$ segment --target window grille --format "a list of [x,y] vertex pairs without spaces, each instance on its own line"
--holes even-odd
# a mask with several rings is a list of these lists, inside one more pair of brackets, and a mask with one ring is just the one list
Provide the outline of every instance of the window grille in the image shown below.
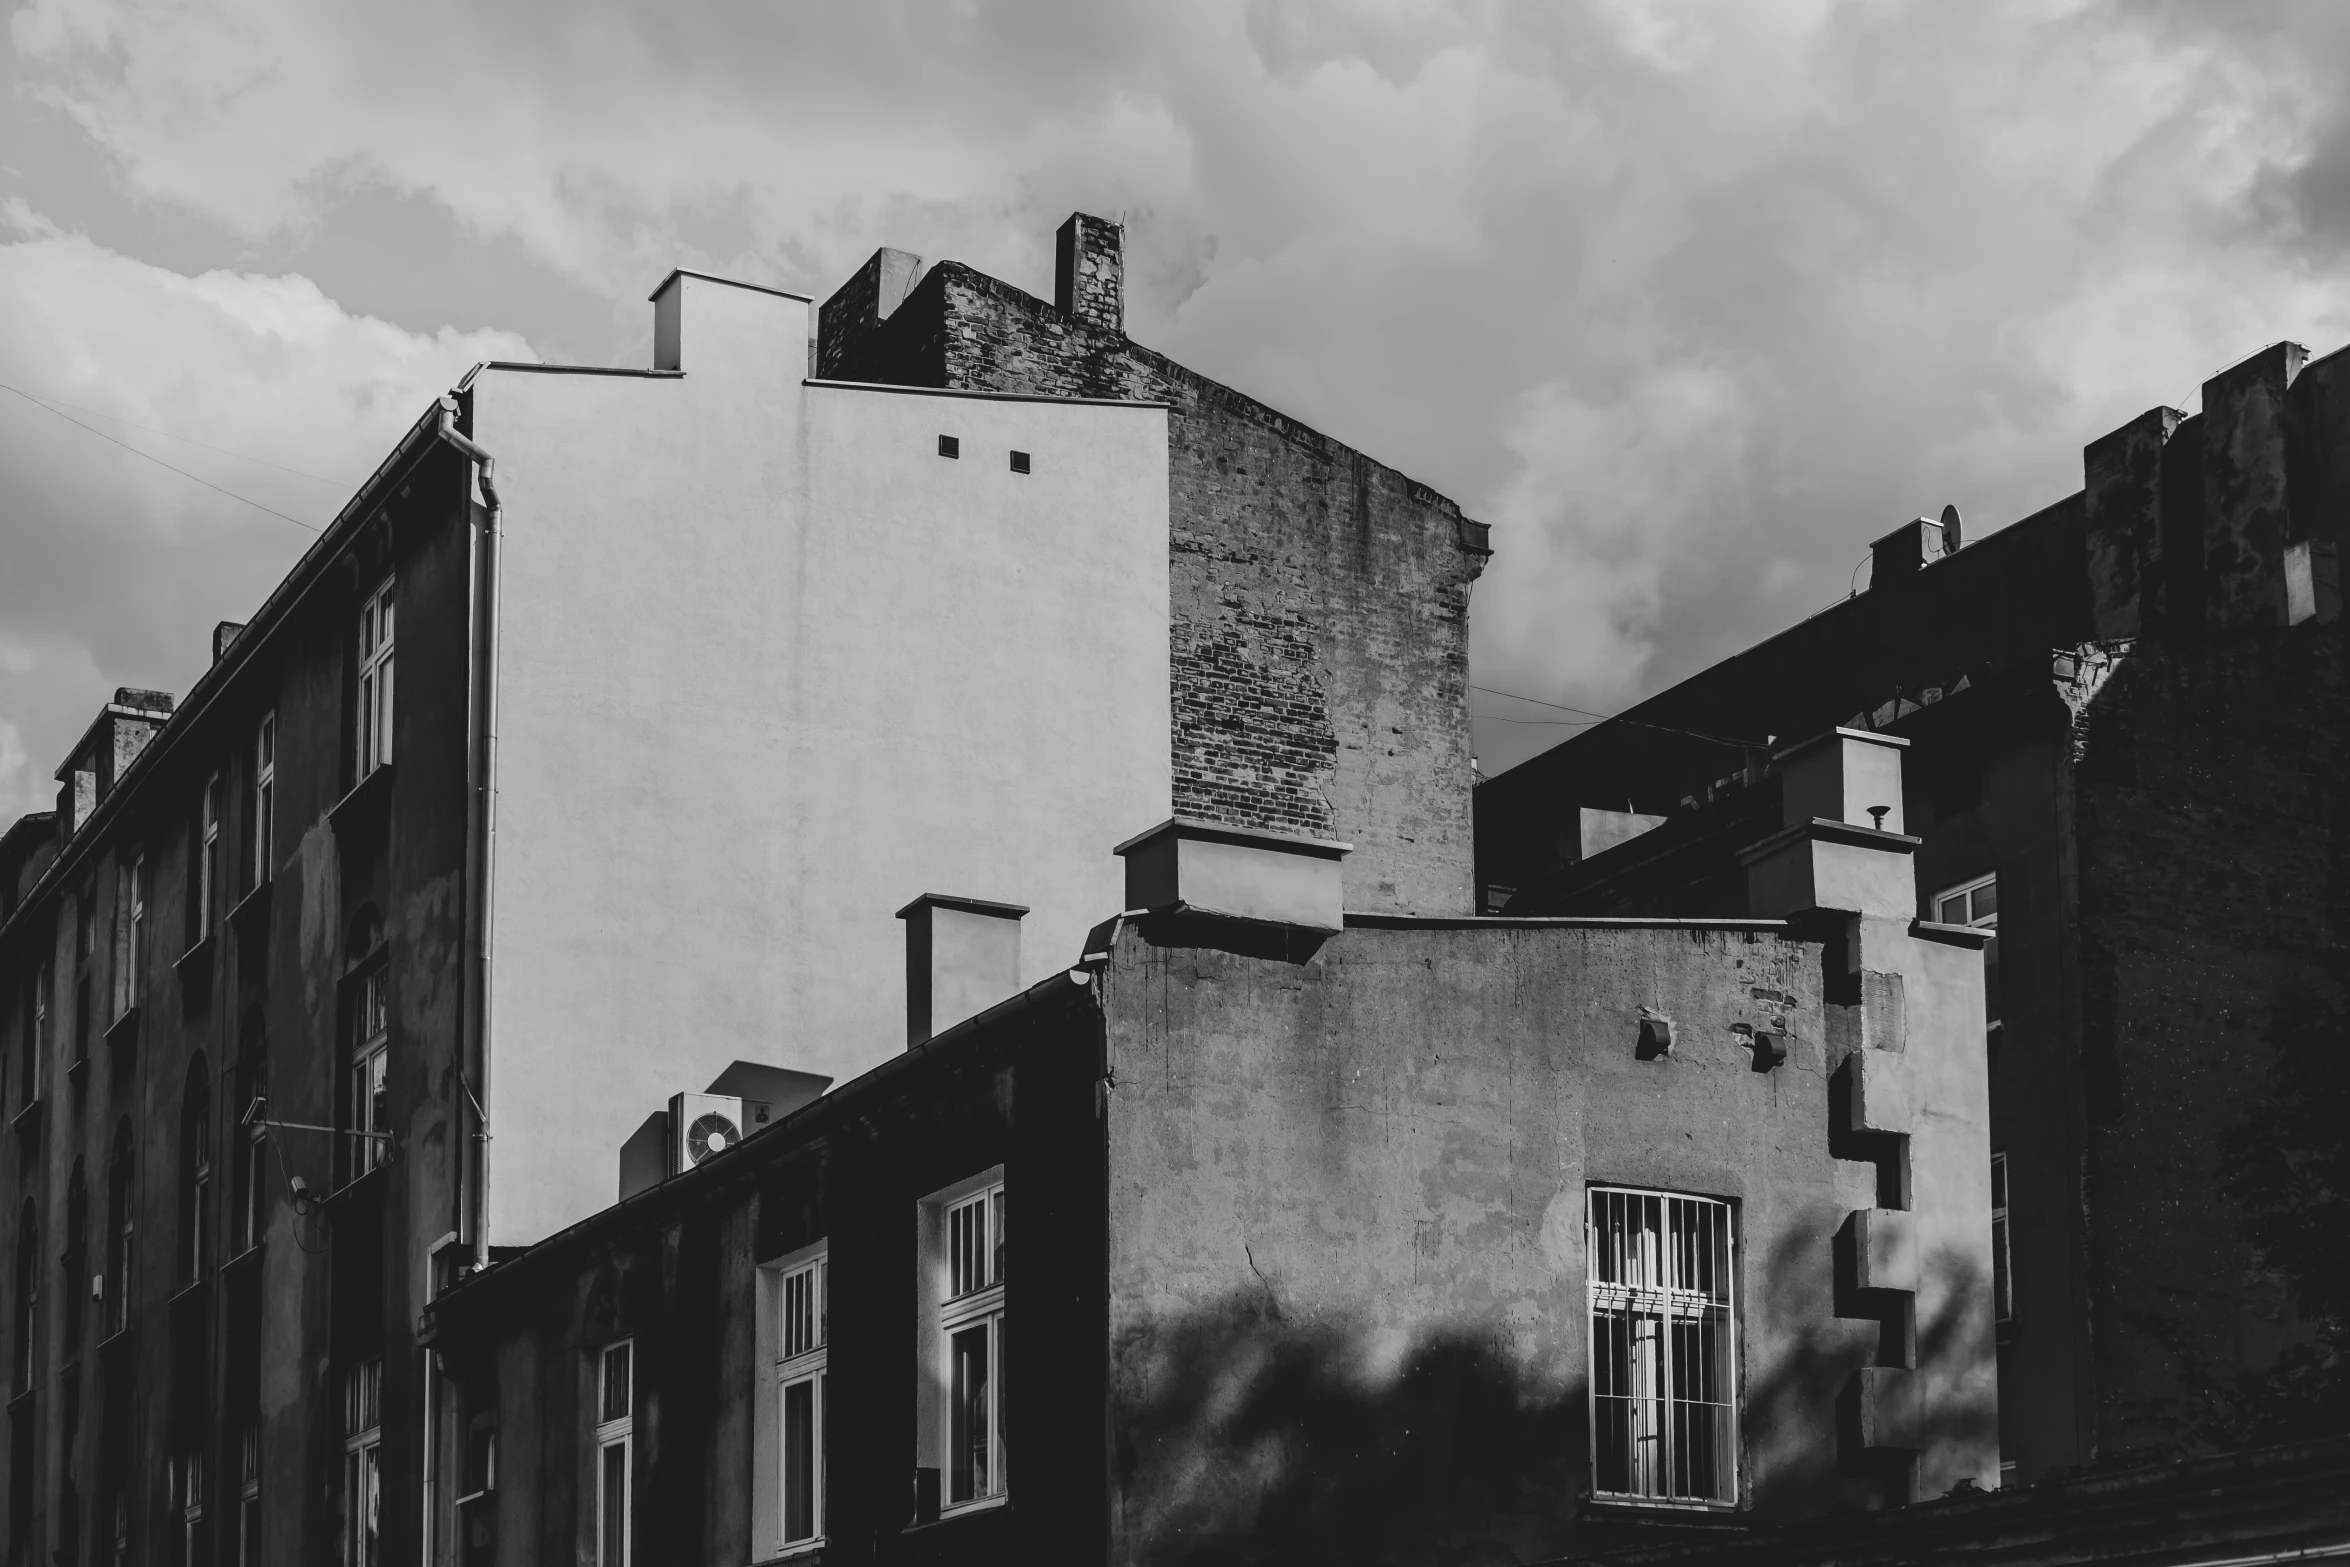
[[1739,1497],[1733,1240],[1729,1204],[1710,1199],[1619,1188],[1593,1188],[1589,1195],[1588,1270],[1591,1346],[1591,1413],[1594,1492],[1602,1496],[1675,1503],[1734,1504]]

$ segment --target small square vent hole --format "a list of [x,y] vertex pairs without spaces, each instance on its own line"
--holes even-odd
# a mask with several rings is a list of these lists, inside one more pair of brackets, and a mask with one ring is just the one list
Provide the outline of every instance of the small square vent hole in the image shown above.
[[960,458],[959,438],[951,435],[941,434],[938,438],[938,454],[945,458]]
[[1026,451],[1012,450],[1010,454],[1010,471],[1017,473],[1026,474],[1031,472],[1031,455]]

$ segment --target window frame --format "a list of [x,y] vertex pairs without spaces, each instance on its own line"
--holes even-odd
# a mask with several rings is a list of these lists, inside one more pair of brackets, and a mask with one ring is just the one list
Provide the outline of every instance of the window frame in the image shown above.
[[255,731],[252,780],[249,796],[250,821],[247,860],[247,889],[257,888],[271,881],[274,826],[275,760],[277,716],[273,708],[261,717]]
[[170,1490],[172,1503],[179,1515],[181,1539],[181,1567],[200,1567],[203,1562],[202,1545],[204,1470],[202,1448],[197,1446],[189,1449],[173,1461]]
[[[1674,1511],[1735,1512],[1745,1500],[1742,1349],[1736,1204],[1728,1198],[1594,1181],[1586,1187],[1585,1268],[1586,1398],[1590,1496],[1610,1504]],[[1602,1311],[1633,1317],[1657,1311],[1661,1329],[1654,1339],[1654,1377],[1643,1379],[1662,1391],[1652,1401],[1637,1393],[1630,1399],[1655,1402],[1661,1421],[1654,1464],[1664,1476],[1661,1490],[1609,1489],[1603,1487],[1602,1400],[1622,1396],[1602,1391],[1616,1379],[1602,1374]],[[1667,1283],[1631,1283],[1601,1278],[1602,1254],[1613,1254],[1622,1272],[1624,1255],[1602,1245],[1602,1210],[1606,1198],[1659,1203],[1656,1253],[1669,1277],[1680,1267],[1675,1226],[1676,1203],[1713,1218],[1712,1237],[1719,1242],[1706,1268],[1719,1282],[1719,1293]],[[1727,1467],[1727,1482],[1708,1494],[1676,1489],[1672,1468],[1690,1461],[1676,1444],[1676,1405],[1709,1404],[1726,1411],[1725,1429],[1714,1437],[1713,1464]],[[1675,1304],[1697,1307],[1689,1317],[1716,1316],[1723,1331],[1710,1346],[1723,1396],[1718,1400],[1675,1398],[1673,1390],[1687,1381],[1676,1374],[1681,1340],[1674,1335]],[[1637,1457],[1626,1456],[1628,1479],[1642,1467]],[[1649,1441],[1632,1433],[1629,1443]]]
[[1990,1155],[1990,1197],[1992,1261],[1993,1266],[1992,1291],[1995,1325],[2003,1331],[2015,1322],[2014,1275],[2011,1246],[2012,1220],[2011,1216],[2012,1170],[2007,1151],[1997,1150]]
[[[917,1386],[917,1467],[938,1470],[940,1520],[1004,1505],[1010,1498],[1006,1335],[1008,1319],[1007,1180],[1001,1164],[931,1193],[918,1203],[917,1320],[921,1336]],[[965,1401],[957,1396],[958,1341],[977,1331],[983,1334],[985,1393],[985,1478],[967,1496],[956,1496],[956,1416]],[[975,1250],[958,1250],[955,1215],[975,1208],[984,1214],[988,1232]],[[980,1259],[988,1271],[979,1283],[959,1275],[959,1266]]]
[[241,1432],[239,1439],[239,1480],[236,1515],[237,1529],[237,1567],[261,1567],[261,1495],[260,1432],[257,1424],[247,1424]]
[[396,574],[387,576],[363,598],[360,611],[355,685],[354,782],[362,782],[393,760],[392,730],[396,691]]
[[[381,1412],[384,1359],[376,1357],[351,1363],[346,1367],[342,1480],[343,1510],[340,1544],[343,1567],[382,1567],[382,1435]],[[361,1531],[363,1526],[370,1532],[363,1543]]]
[[[1999,982],[1999,960],[2000,892],[1998,872],[1994,871],[1950,885],[1934,893],[1929,900],[1932,922],[1990,931],[1985,948],[1985,981],[1986,1033],[1990,1041],[1997,1042],[2002,1034],[2003,1012]],[[1946,918],[1946,906],[1953,898],[1966,900],[1959,912],[1968,917],[1957,919]],[[1989,891],[1991,907],[1986,913],[1975,913],[1976,894]]]
[[[760,1371],[753,1439],[755,1452],[754,1535],[758,1560],[788,1558],[821,1549],[828,1540],[825,1500],[828,1473],[829,1243],[822,1239],[760,1265],[757,1344]],[[792,1388],[808,1386],[810,1425],[809,1532],[796,1538],[786,1537],[793,1517],[788,1405]],[[804,1278],[813,1282],[813,1342],[795,1345],[790,1326],[794,1282]]]
[[388,944],[380,942],[352,968],[346,979],[347,1010],[343,1058],[338,1067],[338,1115],[342,1142],[338,1185],[348,1185],[384,1166],[389,1142],[389,984]]
[[[629,1567],[633,1554],[633,1519],[635,1368],[633,1337],[623,1337],[598,1347],[591,1362],[592,1438],[593,1467],[589,1491],[593,1509],[590,1522],[594,1567]],[[611,1549],[612,1499],[608,1493],[612,1465],[607,1455],[616,1450],[620,1453],[616,1554]],[[612,1382],[614,1356],[621,1357],[620,1413],[615,1415]]]
[[187,948],[192,951],[214,936],[220,912],[223,859],[223,777],[217,771],[206,780],[201,793],[191,845],[190,914]]

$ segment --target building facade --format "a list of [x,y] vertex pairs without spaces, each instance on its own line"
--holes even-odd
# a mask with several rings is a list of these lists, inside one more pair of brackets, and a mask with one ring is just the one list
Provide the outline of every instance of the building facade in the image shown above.
[[[16,823],[0,846],[0,1070],[17,1153],[4,1172],[15,1371],[5,1496],[14,1559],[419,1560],[442,1550],[451,1414],[415,1325],[437,1290],[609,1203],[613,1152],[666,1102],[780,1057],[820,1078],[856,1073],[903,1045],[896,887],[944,884],[1026,910],[1033,953],[1068,950],[1122,893],[1106,844],[1183,806],[1218,811],[1178,775],[1214,761],[1194,712],[1213,708],[1236,754],[1254,743],[1224,692],[1294,637],[1258,615],[1223,656],[1177,661],[1171,559],[1200,557],[1186,592],[1248,594],[1261,571],[1244,517],[1197,508],[1176,528],[1167,405],[1119,391],[851,384],[814,375],[812,302],[680,271],[654,293],[655,363],[645,370],[487,364],[424,414],[247,625],[221,627],[212,667],[183,698],[122,690],[60,772],[59,810]],[[1439,522],[1410,537],[1416,574],[1364,572],[1328,625],[1457,621],[1484,539],[1445,502],[1251,403],[1254,418],[1354,475],[1367,516],[1391,490]],[[1377,776],[1357,772],[1351,806],[1313,830],[1388,822],[1367,863],[1404,865],[1414,807],[1389,817]],[[1378,872],[1466,900],[1466,806],[1452,799],[1450,869]],[[976,1007],[1040,980],[1010,973]]]
[[1759,779],[1773,737],[1833,722],[1907,738],[1912,762],[1902,804],[1917,834],[1916,910],[1995,931],[1990,1081],[2003,1256],[1999,1327],[2004,1451],[2020,1481],[2143,1447],[2234,1444],[2337,1426],[2346,1407],[2319,1219],[2350,1089],[2314,1041],[2342,1038],[2350,971],[2345,662],[2338,561],[2350,502],[2350,353],[2314,361],[2285,343],[2207,381],[2197,415],[2158,408],[2086,448],[2083,491],[1963,548],[1955,510],[1879,539],[1869,589],[1479,787],[1480,874],[1489,907],[1564,914],[1669,906],[1701,911],[1740,895],[1740,823],[1774,809]]
[[1530,1561],[1652,1538],[1903,1503],[1997,1480],[1981,933],[1910,915],[1910,837],[1865,815],[1897,746],[1839,734],[1783,763],[1802,813],[1755,840],[1751,914],[1733,919],[1513,920],[1346,913],[1317,844],[1252,831],[1183,826],[1127,846],[1129,909],[1062,956],[1068,968],[661,1184],[465,1281],[432,1302],[426,1328],[455,1390],[471,1466],[450,1507],[469,1562],[1388,1561]]

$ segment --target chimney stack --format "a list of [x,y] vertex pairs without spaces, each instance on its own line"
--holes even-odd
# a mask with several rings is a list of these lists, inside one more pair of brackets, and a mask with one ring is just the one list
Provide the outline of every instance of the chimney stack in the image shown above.
[[1020,922],[1029,910],[1024,906],[926,893],[897,912],[906,923],[908,1044],[909,1048],[1017,993],[1021,987]]
[[1055,305],[1061,312],[1103,330],[1123,335],[1123,290],[1122,227],[1084,213],[1073,213],[1056,233]]

